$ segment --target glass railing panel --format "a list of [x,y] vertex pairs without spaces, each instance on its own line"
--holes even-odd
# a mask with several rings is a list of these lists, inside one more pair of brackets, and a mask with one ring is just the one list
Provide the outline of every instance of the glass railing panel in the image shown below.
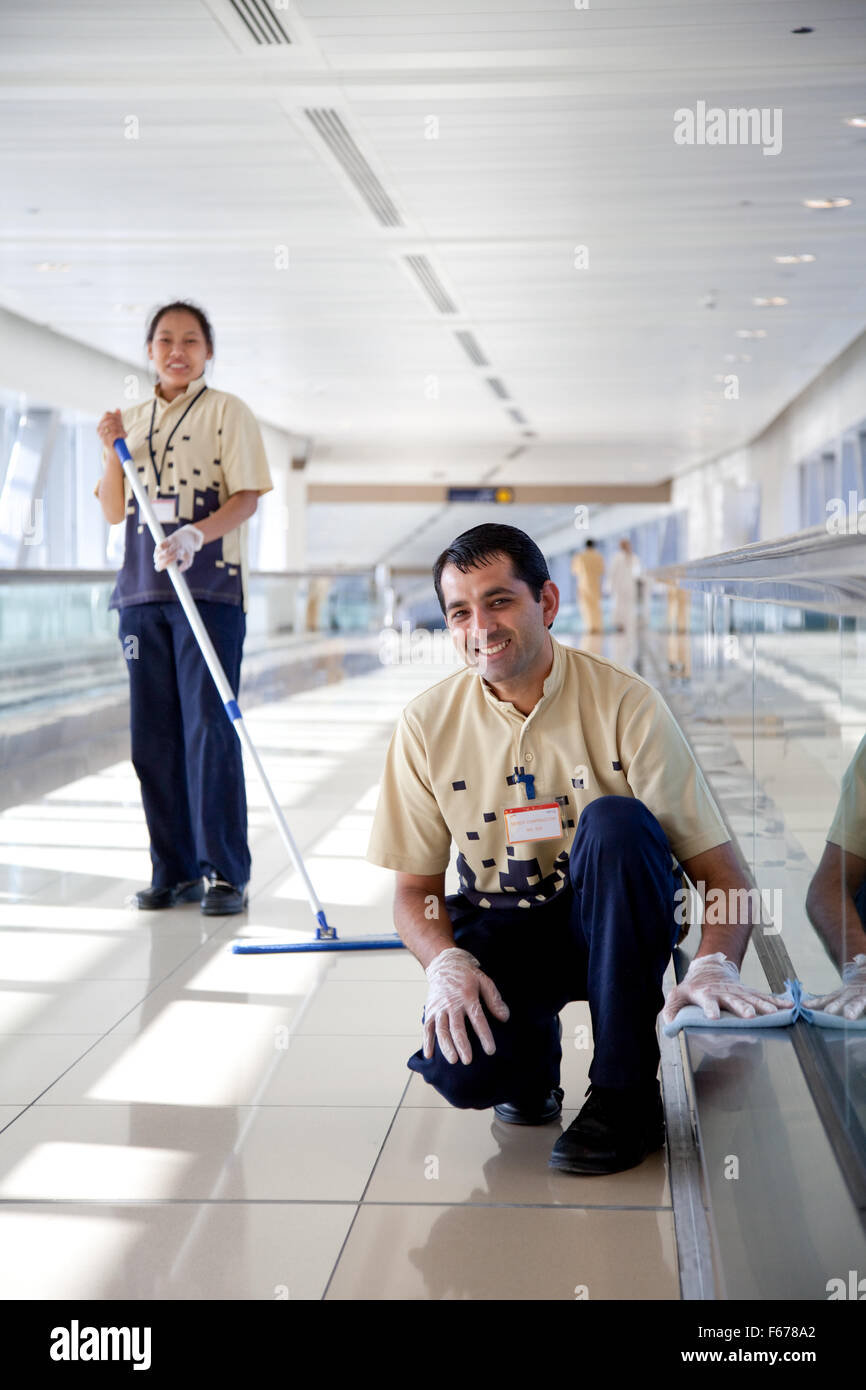
[[[714,790],[742,850],[759,892],[762,917],[751,938],[764,964],[782,962],[812,995],[839,995],[844,964],[866,954],[866,616],[861,573],[852,550],[830,544],[816,529],[799,546],[797,537],[680,567],[691,591],[692,636],[684,670],[668,669],[666,687],[672,704],[711,753]],[[866,1164],[866,1030],[836,1013],[837,1027],[808,1027],[812,1087],[819,1076],[844,1137]]]
[[[0,571],[0,716],[8,716],[45,701],[85,698],[88,693],[126,682],[125,662],[117,636],[118,617],[108,606],[115,581],[113,571],[82,571],[42,572]],[[313,637],[379,633],[383,624],[383,599],[368,575],[284,575],[276,573],[253,573],[250,578],[245,649],[246,655],[280,643],[303,643]]]

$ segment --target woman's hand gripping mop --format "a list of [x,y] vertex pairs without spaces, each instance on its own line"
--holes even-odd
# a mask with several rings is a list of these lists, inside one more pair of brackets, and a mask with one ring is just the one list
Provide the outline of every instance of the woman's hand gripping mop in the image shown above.
[[[234,942],[233,953],[264,953],[400,948],[404,944],[396,935],[378,939],[365,938],[345,940],[338,939],[336,930],[327,923],[326,916],[308,875],[300,853],[253,744],[233,692],[185,580],[173,561],[168,567],[168,573],[205,661],[244,750],[255,766],[291,861],[302,880],[310,906],[317,924],[315,939],[301,943],[250,945]],[[156,516],[147,493],[137,475],[124,439],[114,440],[114,447],[144,519],[157,545],[165,539],[162,527]]]

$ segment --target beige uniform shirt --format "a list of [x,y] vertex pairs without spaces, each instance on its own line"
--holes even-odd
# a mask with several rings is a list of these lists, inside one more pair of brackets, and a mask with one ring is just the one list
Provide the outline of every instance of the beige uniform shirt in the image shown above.
[[864,736],[842,778],[839,801],[830,827],[826,836],[826,840],[861,858],[866,859],[866,736]]
[[[636,674],[600,656],[562,646],[553,638],[554,660],[540,700],[528,717],[498,699],[480,675],[468,668],[451,675],[409,703],[403,713],[389,748],[367,857],[375,864],[406,873],[431,876],[446,870],[454,842],[462,893],[480,907],[532,907],[558,893],[567,883],[568,854],[582,809],[601,795],[637,796],[660,821],[676,858],[684,861],[731,838],[684,736],[659,692]],[[555,839],[508,845],[503,810],[530,803],[520,774],[534,777],[535,801],[559,804],[561,835]]]
[[[236,492],[255,489],[260,495],[273,488],[258,422],[249,407],[235,395],[208,387],[201,376],[169,403],[156,387],[151,398],[121,411],[129,452],[150,497],[177,497],[177,524],[196,523],[220,508]],[[221,587],[240,573],[242,603],[246,612],[249,592],[246,522],[199,551],[185,576],[195,599],[218,597]],[[138,510],[128,479],[124,478],[127,520],[125,560],[118,587],[123,602],[154,601],[171,592],[170,585],[155,576],[152,566],[153,541],[137,514]]]

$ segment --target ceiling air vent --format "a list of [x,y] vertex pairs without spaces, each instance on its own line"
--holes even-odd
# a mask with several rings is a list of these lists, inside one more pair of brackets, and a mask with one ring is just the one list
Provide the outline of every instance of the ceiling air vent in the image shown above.
[[489,365],[489,361],[484,355],[473,334],[467,330],[456,331],[456,337],[474,365],[483,366]]
[[266,0],[229,0],[232,9],[243,23],[255,42],[260,46],[283,45],[291,45],[291,40]]
[[487,382],[494,394],[501,399],[508,399],[508,392],[501,380],[494,377],[486,378]]
[[457,312],[457,307],[452,300],[439,280],[429,260],[424,255],[407,255],[403,259],[417,279],[423,289],[440,313],[449,314]]
[[305,109],[306,116],[354,184],[382,226],[397,227],[404,225],[399,212],[353,139],[338,113],[333,110],[320,108],[316,109]]

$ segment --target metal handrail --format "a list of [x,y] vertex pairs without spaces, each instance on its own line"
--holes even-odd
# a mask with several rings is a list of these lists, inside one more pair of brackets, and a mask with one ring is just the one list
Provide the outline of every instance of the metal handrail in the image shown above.
[[[0,583],[77,583],[114,582],[117,578],[117,569],[28,569],[0,568]],[[301,570],[250,570],[250,579],[302,579],[356,577],[371,578],[374,572],[372,568],[359,568],[348,567]]]
[[862,612],[866,605],[866,535],[829,533],[826,525],[820,525],[775,540],[754,542],[726,552],[649,570],[646,575],[661,582],[699,588],[712,592],[834,613]]

